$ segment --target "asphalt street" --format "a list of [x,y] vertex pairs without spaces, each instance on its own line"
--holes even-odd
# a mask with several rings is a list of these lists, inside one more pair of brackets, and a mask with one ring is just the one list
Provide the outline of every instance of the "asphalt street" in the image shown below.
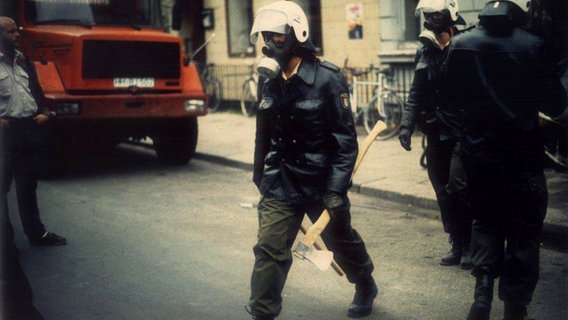
[[[30,247],[25,240],[16,212],[14,194],[10,194],[10,210],[23,265],[35,295],[34,303],[48,320],[80,320],[111,319],[121,320],[190,319],[195,320],[250,319],[243,308],[247,302],[257,224],[255,205],[259,194],[250,180],[250,171],[194,159],[185,167],[161,167],[153,153],[144,148],[123,146],[111,155],[78,159],[60,178],[40,181],[38,192],[43,221],[49,229],[68,238],[68,246],[51,248]],[[439,258],[449,247],[439,221],[429,218],[432,213],[422,208],[353,193],[353,225],[362,234],[375,265],[379,291],[374,311],[367,319],[401,320],[416,319],[464,319],[472,299],[474,280],[468,272],[455,267],[438,266]],[[279,319],[346,319],[346,309],[353,295],[353,286],[330,270],[322,272],[307,262],[295,260],[284,293],[284,311]],[[566,319],[568,314],[567,255],[563,251],[543,249],[541,279],[529,314],[540,320]],[[502,319],[502,304],[496,300],[492,319]]]

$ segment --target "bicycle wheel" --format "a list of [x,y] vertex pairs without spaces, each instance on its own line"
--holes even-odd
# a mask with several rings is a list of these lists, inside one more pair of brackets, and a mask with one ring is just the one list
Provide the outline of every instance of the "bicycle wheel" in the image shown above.
[[427,154],[428,152],[427,147],[427,142],[426,135],[423,135],[422,140],[422,145],[423,151],[420,158],[420,161],[419,161],[422,168],[426,169],[427,167]]
[[542,139],[544,143],[544,149],[547,160],[547,164],[560,171],[568,171],[568,147],[566,131],[566,124],[556,121],[544,114],[539,112],[539,128]]
[[240,102],[242,114],[249,117],[255,114],[256,108],[256,102],[257,104],[256,98],[252,90],[256,90],[256,84],[251,80],[247,80],[243,85],[242,93]]
[[[400,126],[403,110],[403,102],[394,92],[387,92],[380,100],[377,96],[373,97],[365,109],[363,116],[363,120],[366,131],[370,133],[375,125],[379,120],[383,121],[387,127],[377,138],[379,140],[386,140],[396,135],[400,130]],[[383,103],[385,114],[381,115],[379,112],[379,103]]]
[[221,88],[221,81],[216,79],[209,79],[206,83],[206,93],[208,97],[208,108],[210,112],[216,112],[219,108],[221,104],[221,99],[222,95]]

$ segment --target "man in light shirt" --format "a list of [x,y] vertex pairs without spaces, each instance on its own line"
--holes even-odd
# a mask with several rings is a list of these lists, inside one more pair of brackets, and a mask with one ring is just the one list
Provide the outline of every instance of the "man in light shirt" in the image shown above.
[[4,158],[2,169],[2,217],[9,225],[12,230],[8,217],[7,193],[10,189],[11,182],[14,180],[20,216],[23,228],[31,245],[38,246],[57,246],[66,244],[66,239],[54,233],[47,231],[40,218],[36,192],[37,184],[37,176],[41,163],[41,155],[45,125],[55,114],[39,107],[42,95],[32,63],[18,49],[20,35],[15,21],[8,17],[0,17],[0,30],[1,36],[0,51],[0,137],[3,143],[2,154]]

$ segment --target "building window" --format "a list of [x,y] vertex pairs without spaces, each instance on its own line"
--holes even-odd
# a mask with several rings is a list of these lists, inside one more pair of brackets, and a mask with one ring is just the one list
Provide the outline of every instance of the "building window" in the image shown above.
[[226,0],[227,24],[228,48],[230,57],[247,57],[255,55],[255,47],[250,43],[249,39],[250,29],[253,23],[252,4],[252,0]]
[[318,55],[323,55],[322,30],[321,8],[320,0],[298,0],[294,2],[296,2],[304,11],[307,17],[310,28],[310,39],[316,48]]
[[18,14],[18,2],[16,1],[3,1],[2,5],[0,7],[0,16],[7,16],[11,18],[17,22],[19,17]]
[[418,4],[419,0],[405,0],[404,17],[403,16],[405,26],[404,37],[404,41],[413,41],[417,40],[421,29],[420,21],[421,23],[421,17],[416,17],[415,12],[416,7]]

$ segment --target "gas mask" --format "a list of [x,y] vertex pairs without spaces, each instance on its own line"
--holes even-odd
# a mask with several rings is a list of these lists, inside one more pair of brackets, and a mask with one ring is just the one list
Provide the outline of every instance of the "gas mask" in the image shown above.
[[425,46],[436,46],[441,48],[443,47],[438,40],[438,37],[444,32],[450,32],[450,28],[452,27],[452,22],[448,13],[448,10],[443,10],[441,11],[424,13],[425,22],[424,23],[424,30],[420,33],[419,37],[419,41]]
[[426,47],[431,46],[435,46],[440,47],[440,43],[438,41],[434,32],[430,30],[424,30],[420,33],[419,37],[419,41]]
[[438,34],[446,30],[453,24],[450,18],[449,14],[447,14],[447,10],[443,10],[446,12],[440,12],[424,13],[425,19],[424,28]]
[[291,32],[285,35],[284,41],[275,41],[274,36],[276,34],[269,32],[261,32],[265,42],[265,44],[262,49],[263,54],[270,58],[274,58],[278,63],[281,68],[284,69],[290,60],[294,53],[294,49],[297,43],[297,41],[293,33]]

